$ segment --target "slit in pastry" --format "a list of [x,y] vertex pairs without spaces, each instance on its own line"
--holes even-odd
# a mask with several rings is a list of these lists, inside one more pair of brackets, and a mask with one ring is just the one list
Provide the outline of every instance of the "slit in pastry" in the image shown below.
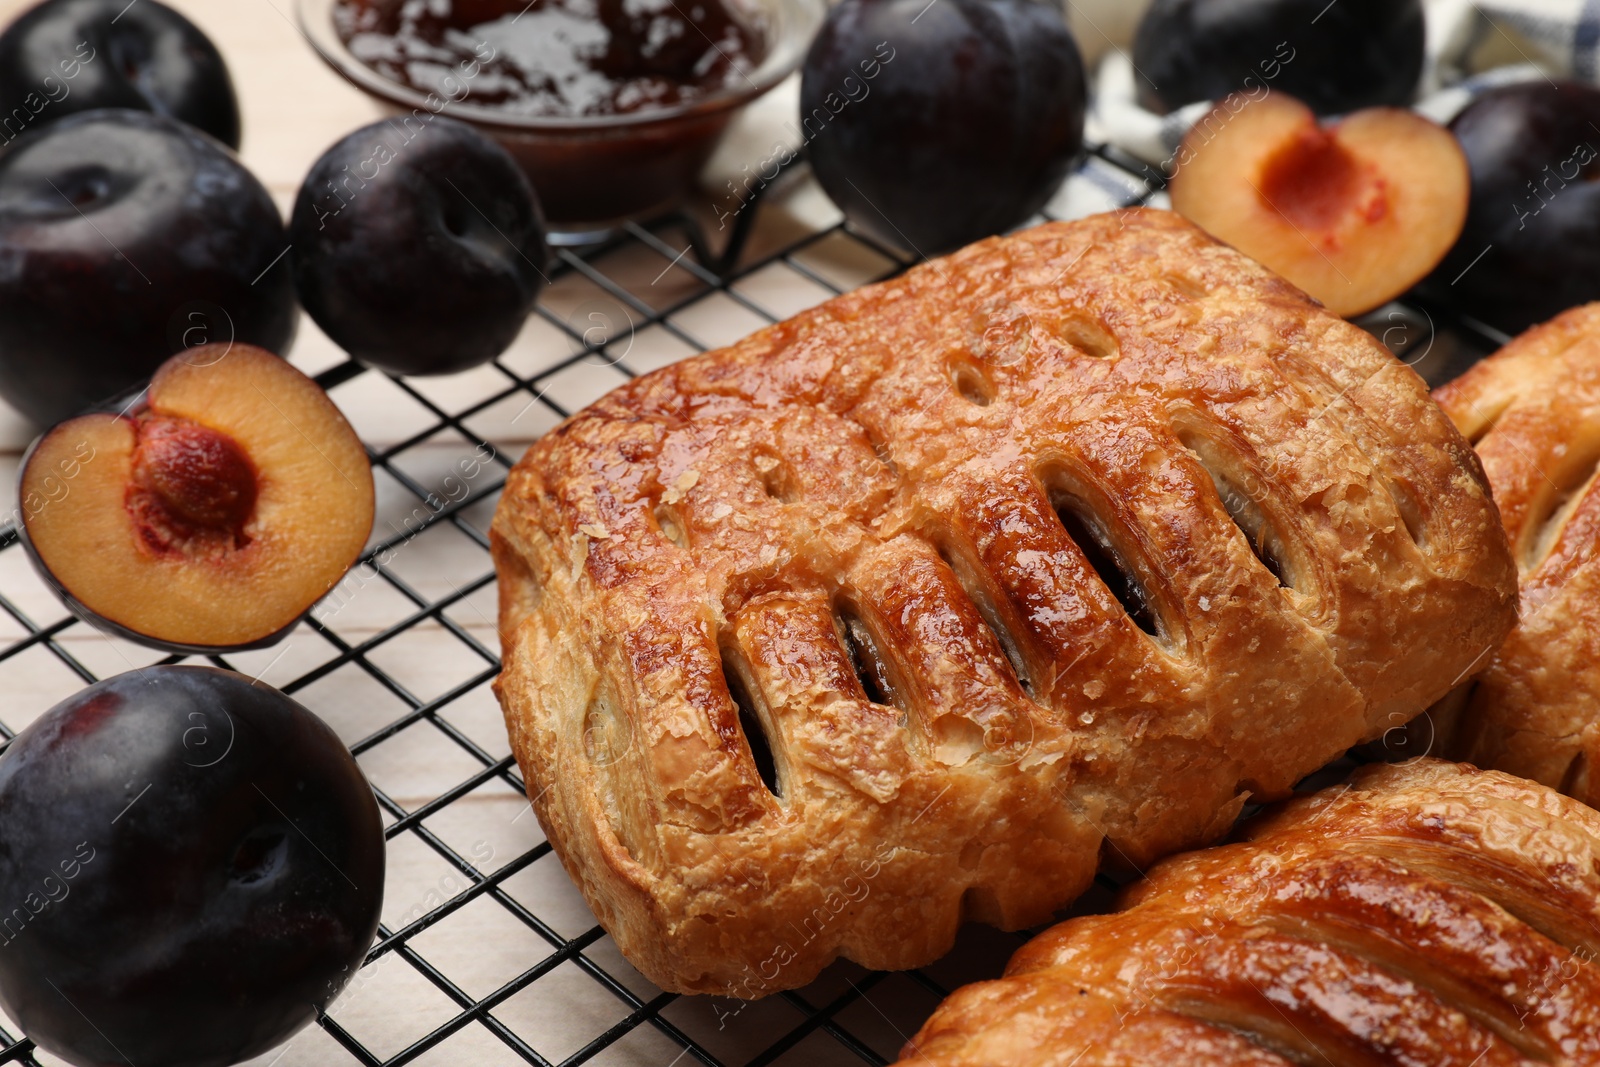
[[1536,571],[1549,557],[1571,517],[1593,486],[1600,463],[1600,440],[1589,442],[1590,447],[1558,474],[1553,487],[1548,487],[1541,506],[1532,512],[1521,539],[1523,548],[1521,561],[1525,571]]
[[1162,628],[1150,596],[1143,583],[1126,562],[1114,543],[1106,527],[1081,497],[1062,491],[1051,493],[1051,502],[1057,516],[1068,535],[1077,545],[1107,588],[1122,606],[1132,621],[1144,632],[1153,637],[1162,637]]
[[851,663],[863,694],[869,702],[896,709],[905,714],[888,660],[882,653],[877,641],[857,611],[845,604],[836,605],[834,614],[841,644]]
[[770,794],[780,799],[784,796],[783,781],[774,747],[769,737],[765,720],[752,695],[752,690],[741,667],[737,653],[724,649],[721,656],[724,680],[731,698],[737,710],[740,729],[759,777]]
[[939,548],[940,557],[951,569],[958,583],[976,608],[982,621],[995,638],[1021,690],[1031,698],[1034,694],[1032,672],[1022,653],[1021,646],[1010,627],[1001,616],[994,596],[963,557],[941,544]]
[[1216,444],[1202,434],[1180,432],[1180,441],[1208,473],[1224,509],[1244,536],[1254,556],[1282,587],[1298,592],[1302,591],[1301,569],[1289,543],[1265,509],[1245,487],[1254,477],[1240,464],[1229,462]]

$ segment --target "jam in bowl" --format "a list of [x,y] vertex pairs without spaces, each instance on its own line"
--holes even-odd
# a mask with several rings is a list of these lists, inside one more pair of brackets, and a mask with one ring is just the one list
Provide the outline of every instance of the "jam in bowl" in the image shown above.
[[677,205],[693,190],[699,174],[737,110],[774,86],[796,68],[823,14],[825,0],[300,0],[300,18],[309,41],[341,75],[385,104],[403,127],[419,125],[440,114],[467,122],[506,147],[530,176],[552,230],[571,239]]

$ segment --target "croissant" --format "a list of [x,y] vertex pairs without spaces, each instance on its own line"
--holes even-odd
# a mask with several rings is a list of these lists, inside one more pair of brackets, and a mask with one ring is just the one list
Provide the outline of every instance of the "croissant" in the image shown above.
[[902,1067],[1094,1067],[1181,1064],[1185,1067],[1413,1064],[1429,1067],[1491,1067],[1504,1064],[1600,1065],[1600,970],[1592,961],[1600,943],[1600,814],[1543,786],[1498,772],[1426,759],[1363,768],[1347,783],[1283,805],[1242,826],[1239,843],[1174,857],[1127,890],[1116,913],[1064,921],[1029,942],[1013,957],[1002,979],[964,987],[945,1000],[902,1052]]
[[[1550,785],[1593,806],[1600,805],[1600,527],[1600,495],[1594,491],[1596,466],[1600,456],[1600,304],[1591,304],[1528,331],[1436,393],[1436,399],[1477,448],[1501,511],[1521,575],[1522,611],[1518,625],[1473,684],[1455,692],[1430,714],[1438,753],[1505,770]],[[1424,723],[1415,732],[1423,745],[1430,742]]]
[[535,811],[561,860],[629,961],[664,989],[754,997],[804,984],[840,954],[874,969],[919,966],[946,952],[964,918],[1017,929],[1044,921],[1087,888],[1102,860],[1134,865],[1224,834],[1249,797],[1274,797],[1353,744],[1399,727],[1445,693],[1514,622],[1515,572],[1476,458],[1415,377],[1367,333],[1325,312],[1289,285],[1170,213],[1135,210],[994,238],[627,384],[553,430],[514,467],[492,526],[505,665],[496,687]]

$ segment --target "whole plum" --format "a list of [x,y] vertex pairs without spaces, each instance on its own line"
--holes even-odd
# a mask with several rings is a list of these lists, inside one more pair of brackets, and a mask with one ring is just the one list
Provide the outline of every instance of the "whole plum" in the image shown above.
[[1471,196],[1465,227],[1456,245],[1429,283],[1431,288],[1465,313],[1513,334],[1571,307],[1600,298],[1600,89],[1576,82],[1550,83],[1540,80],[1502,86],[1486,91],[1456,117],[1451,126],[1467,158],[1471,176]]
[[942,253],[1016,226],[1043,207],[1062,181],[1081,148],[1086,98],[1085,66],[1058,8],[1031,0],[844,0],[828,14],[803,63],[800,123],[818,181],[854,225],[882,241],[926,255]]
[[1141,104],[1162,114],[1196,101],[1219,100],[1236,91],[1278,90],[1298,99],[1320,115],[1340,114],[1369,107],[1411,103],[1425,62],[1425,24],[1422,0],[1164,0],[1154,0],[1144,15],[1135,36],[1132,57]]
[[297,197],[290,225],[296,286],[305,309],[328,336],[358,360],[394,373],[426,375],[460,371],[491,360],[507,348],[520,332],[542,286],[547,248],[542,210],[526,177],[506,150],[461,122],[433,116],[424,124],[415,119],[376,123],[352,132],[328,149],[307,174]]
[[269,686],[210,667],[153,666],[100,682],[59,703],[19,735],[0,759],[0,1005],[41,1048],[82,1066],[129,1063],[149,1067],[221,1067],[258,1054],[285,1040],[329,1004],[360,965],[377,929],[384,877],[384,836],[375,797],[349,752],[322,720]]
[[166,115],[195,126],[236,150],[240,140],[240,116],[234,88],[224,60],[212,42],[189,19],[155,0],[46,0],[20,15],[0,36],[0,145],[28,130],[88,109],[131,108]]
[[265,188],[222,144],[189,125],[145,111],[108,109],[79,113],[26,133],[0,155],[0,394],[37,423],[51,424],[142,383],[172,353],[207,342],[249,342],[282,356],[294,335],[298,314],[287,256],[288,240],[276,206]]

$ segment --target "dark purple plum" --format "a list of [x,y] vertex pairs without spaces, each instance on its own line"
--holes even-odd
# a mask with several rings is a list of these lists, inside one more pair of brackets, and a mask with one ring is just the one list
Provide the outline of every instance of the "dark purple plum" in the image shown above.
[[801,121],[817,180],[854,225],[882,241],[928,256],[1013,228],[1043,207],[1058,187],[1081,148],[1086,94],[1084,66],[1076,44],[1056,6],[1027,0],[842,0],[829,14],[806,56],[802,76]]
[[327,335],[359,361],[394,373],[422,375],[455,372],[492,360],[513,342],[537,300],[547,253],[543,218],[535,194],[523,172],[504,149],[458,121],[421,114],[358,129],[331,147],[313,166],[300,189],[290,223],[295,279],[303,306]]
[[241,341],[283,355],[294,335],[297,315],[284,226],[268,192],[221,143],[183,123],[147,112],[112,109],[80,113],[26,134],[0,156],[0,394],[37,423],[51,424],[142,383],[172,353],[208,342]]
[[1472,191],[1466,223],[1460,239],[1429,282],[1428,289],[1474,317],[1513,335],[1576,305],[1600,299],[1600,89],[1574,82],[1551,84],[1540,79],[1491,89],[1475,100],[1450,124],[1469,163]]
[[82,111],[106,108],[140,109],[169,116],[199,128],[230,147],[239,147],[240,117],[234,89],[224,60],[212,42],[184,16],[155,0],[47,0],[23,13],[0,36],[0,146],[28,130]]
[[39,1046],[76,1065],[137,1063],[143,1067],[221,1067],[263,1052],[286,1039],[328,1005],[360,965],[377,929],[384,877],[384,837],[375,797],[350,753],[321,719],[269,686],[210,667],[154,666],[97,683],[59,704],[19,735],[0,760],[0,1005]]
[[1153,0],[1136,31],[1132,56],[1141,104],[1162,114],[1196,101],[1220,100],[1233,92],[1281,91],[1302,101],[1320,115],[1334,115],[1374,106],[1404,106],[1413,100],[1424,64],[1425,24],[1422,0],[1174,0]]

